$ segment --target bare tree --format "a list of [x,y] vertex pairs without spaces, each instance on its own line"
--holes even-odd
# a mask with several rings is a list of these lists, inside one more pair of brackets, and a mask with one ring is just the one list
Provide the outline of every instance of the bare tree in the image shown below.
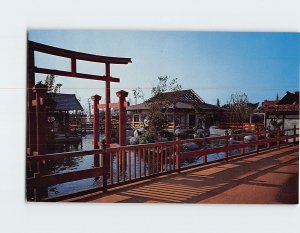
[[256,108],[254,104],[249,103],[247,95],[244,93],[235,93],[237,94],[232,94],[230,100],[229,100],[227,105],[223,106],[228,108],[228,120],[233,123],[242,123],[249,122],[249,118]]
[[144,98],[144,94],[143,90],[139,87],[133,90],[131,91],[133,91],[133,95],[135,100],[135,104],[137,104],[139,99],[140,99],[144,102],[145,101]]

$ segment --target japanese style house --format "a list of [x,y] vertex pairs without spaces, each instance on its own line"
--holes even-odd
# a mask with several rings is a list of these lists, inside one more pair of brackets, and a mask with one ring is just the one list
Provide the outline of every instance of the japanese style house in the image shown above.
[[[174,130],[178,125],[182,129],[191,129],[197,126],[207,128],[221,120],[222,114],[226,110],[218,106],[206,103],[204,101],[200,96],[191,89],[178,91],[162,93],[151,98],[143,103],[135,105],[128,106],[126,109],[128,113],[130,123],[133,128],[140,128],[144,127],[144,121],[149,111],[151,103],[161,103],[167,100],[173,100],[172,104],[168,105],[167,109],[162,107],[161,111],[164,111],[168,124],[167,130]],[[162,104],[161,106],[166,106]]]
[[294,127],[294,124],[298,129],[299,125],[299,92],[291,93],[293,92],[287,92],[286,95],[279,100],[265,100],[259,110],[259,112],[265,114],[265,124],[266,128],[273,128],[277,125],[279,128],[284,129],[290,128]]
[[49,93],[48,93],[46,97],[47,101],[47,114],[50,131],[51,132],[57,135],[60,134],[60,138],[62,135],[71,134],[75,131],[80,129],[81,120],[79,112],[84,111],[80,103],[74,94]]

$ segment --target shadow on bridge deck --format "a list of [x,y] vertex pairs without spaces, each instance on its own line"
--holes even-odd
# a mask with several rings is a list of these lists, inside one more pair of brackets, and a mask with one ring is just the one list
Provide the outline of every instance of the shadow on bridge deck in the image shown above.
[[258,204],[281,203],[289,203],[294,204],[298,203],[298,195],[299,149],[298,145],[255,155],[251,155],[241,158],[233,159],[227,162],[220,162],[184,171],[179,174],[177,173],[160,177],[131,185],[121,188],[113,189],[107,193],[100,193],[89,195],[67,200],[68,201],[91,202],[126,203],[223,203],[239,203],[243,204],[252,203]]

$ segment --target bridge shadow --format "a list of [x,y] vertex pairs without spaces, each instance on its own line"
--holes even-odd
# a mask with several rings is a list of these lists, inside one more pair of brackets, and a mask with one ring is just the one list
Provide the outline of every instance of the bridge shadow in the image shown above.
[[[250,201],[250,203],[268,203],[260,193],[254,191],[262,188],[266,190],[272,189],[277,191],[271,203],[298,203],[298,147],[290,147],[276,151],[232,159],[228,162],[220,162],[184,171],[179,174],[173,174],[163,178],[156,178],[141,184],[134,185],[102,194],[86,197],[78,201],[91,201],[96,202],[105,200],[105,202],[116,202],[149,203],[153,202],[168,203],[215,203],[214,201],[210,202],[207,200],[232,189],[246,185],[254,188],[253,197],[255,201]],[[235,203],[244,203],[242,202],[236,201]],[[226,204],[226,199],[225,202],[220,202]]]

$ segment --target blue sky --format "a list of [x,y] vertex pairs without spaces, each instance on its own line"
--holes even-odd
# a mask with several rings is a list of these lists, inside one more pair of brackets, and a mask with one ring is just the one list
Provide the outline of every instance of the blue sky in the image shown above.
[[[218,97],[223,105],[228,101],[232,93],[246,93],[251,102],[261,102],[266,99],[275,99],[277,92],[281,98],[288,91],[299,91],[299,33],[268,33],[220,32],[129,31],[73,30],[29,30],[29,36],[30,40],[62,48],[100,55],[132,58],[132,63],[127,65],[113,65],[111,69],[111,75],[120,78],[121,82],[112,84],[111,100],[116,102],[115,92],[123,89],[129,92],[129,96],[133,102],[132,90],[138,87],[142,87],[146,98],[150,97],[150,90],[157,82],[157,77],[166,75],[177,79],[184,89],[192,88],[208,103],[215,104]],[[56,83],[62,83],[61,93],[76,93],[85,107],[88,98],[95,94],[101,95],[104,101],[104,82],[62,77],[56,77]],[[57,69],[69,70],[70,64],[67,59],[36,53],[36,66]],[[104,75],[104,65],[81,62],[77,64],[79,72],[83,72]],[[37,74],[36,81],[44,80],[46,76]]]

